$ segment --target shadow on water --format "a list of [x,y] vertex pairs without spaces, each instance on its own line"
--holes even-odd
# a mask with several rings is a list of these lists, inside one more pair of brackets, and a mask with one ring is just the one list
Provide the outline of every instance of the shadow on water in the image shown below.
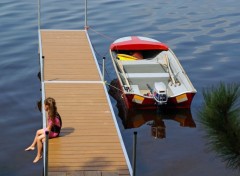
[[110,86],[109,93],[117,102],[118,114],[122,121],[122,123],[125,129],[138,128],[144,125],[148,125],[151,129],[150,128],[151,134],[152,136],[157,139],[161,139],[166,138],[166,128],[165,122],[166,120],[170,120],[179,123],[180,128],[181,127],[186,127],[195,128],[196,126],[195,122],[192,117],[192,114],[190,109],[175,109],[169,110],[165,109],[149,110],[141,110],[127,109],[123,100],[121,97],[122,92],[115,87],[117,81],[115,78],[111,83],[112,86]]

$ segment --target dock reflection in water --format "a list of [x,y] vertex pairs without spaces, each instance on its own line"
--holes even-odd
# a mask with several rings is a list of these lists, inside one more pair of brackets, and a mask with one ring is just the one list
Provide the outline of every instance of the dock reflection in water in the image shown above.
[[122,93],[121,91],[117,89],[117,80],[113,80],[111,83],[110,90],[109,88],[109,93],[117,102],[117,106],[119,114],[118,115],[121,119],[123,125],[125,129],[138,128],[145,124],[151,127],[150,131],[152,136],[157,139],[161,139],[166,138],[166,130],[167,126],[165,125],[165,121],[170,120],[174,121],[179,124],[180,127],[188,127],[193,128],[197,127],[192,117],[191,110],[189,109],[173,109],[169,110],[165,109],[151,110],[141,110],[127,109],[121,95]]

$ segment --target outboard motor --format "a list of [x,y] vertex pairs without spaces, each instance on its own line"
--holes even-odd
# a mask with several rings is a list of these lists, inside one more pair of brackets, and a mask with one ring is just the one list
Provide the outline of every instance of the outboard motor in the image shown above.
[[155,81],[154,86],[153,96],[156,102],[161,105],[162,104],[168,103],[167,102],[168,99],[167,94],[167,90],[166,85],[162,82],[156,82]]

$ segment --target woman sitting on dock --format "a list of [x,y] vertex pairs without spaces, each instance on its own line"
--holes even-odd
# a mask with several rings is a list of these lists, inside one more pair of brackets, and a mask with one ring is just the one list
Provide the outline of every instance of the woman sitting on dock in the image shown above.
[[33,163],[37,163],[42,157],[43,142],[45,141],[45,132],[48,131],[49,131],[49,138],[53,138],[58,137],[60,132],[61,126],[61,119],[57,111],[56,103],[54,99],[50,97],[48,97],[44,102],[45,107],[44,108],[47,113],[48,117],[47,123],[47,127],[45,129],[41,129],[37,130],[36,135],[34,139],[32,144],[27,148],[26,147],[25,151],[30,151],[35,149],[36,143],[38,150],[37,155],[33,162]]

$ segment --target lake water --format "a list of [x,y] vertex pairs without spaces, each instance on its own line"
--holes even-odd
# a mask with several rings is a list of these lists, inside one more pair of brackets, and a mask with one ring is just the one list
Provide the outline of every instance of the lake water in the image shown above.
[[[155,118],[161,118],[158,112],[139,113],[147,118],[146,123],[141,121],[135,129],[130,126],[126,129],[126,123],[118,117],[118,121],[130,159],[132,154],[132,140],[134,131],[138,131],[137,162],[137,176],[215,176],[237,176],[237,172],[227,169],[220,159],[216,157],[216,153],[208,151],[204,134],[204,130],[198,122],[196,112],[203,101],[201,92],[204,87],[216,84],[220,81],[229,82],[239,82],[240,49],[240,14],[239,10],[240,0],[215,0],[209,1],[205,0],[199,1],[189,0],[181,1],[173,0],[169,1],[151,0],[126,1],[120,0],[93,0],[88,2],[88,23],[90,27],[89,34],[101,65],[101,57],[106,56],[107,81],[110,83],[116,76],[108,53],[109,45],[117,38],[130,35],[139,35],[157,39],[169,45],[178,57],[181,63],[198,92],[193,101],[191,112],[192,118],[197,128],[181,127],[179,122],[167,119],[168,113],[163,120],[166,138],[155,138],[151,133],[153,123]],[[36,130],[41,127],[41,116],[36,103],[41,98],[40,89],[40,83],[37,76],[39,70],[38,57],[37,12],[37,0],[0,0],[0,7],[0,100],[0,176],[9,176],[42,175],[42,163],[32,164],[35,153],[24,152],[24,148],[30,144]],[[42,28],[53,29],[82,29],[84,25],[84,0],[63,1],[55,0],[43,0],[42,5]],[[111,98],[115,113],[119,115],[115,100]]]

